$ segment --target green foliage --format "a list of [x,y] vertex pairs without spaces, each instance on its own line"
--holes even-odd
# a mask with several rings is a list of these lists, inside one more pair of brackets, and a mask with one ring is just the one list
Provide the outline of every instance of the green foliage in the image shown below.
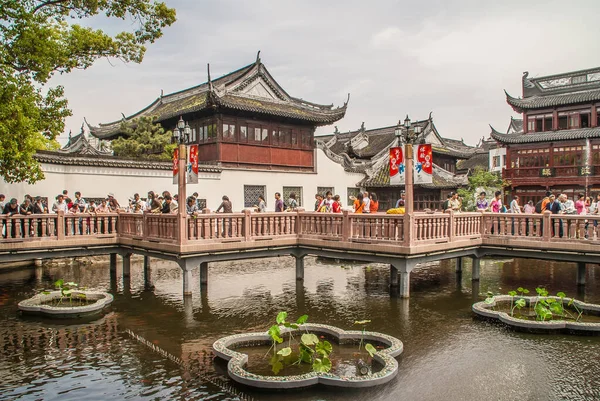
[[458,189],[458,193],[463,199],[463,208],[467,211],[476,211],[476,200],[480,192],[485,191],[487,195],[488,201],[496,190],[500,190],[504,187],[509,185],[509,183],[503,181],[500,175],[477,167],[472,174],[468,178],[469,184],[467,188]]
[[[162,36],[163,29],[175,22],[175,10],[167,7],[163,2],[152,0],[0,0],[0,174],[6,182],[25,182],[32,184],[44,178],[39,163],[33,158],[36,151],[58,148],[56,138],[64,129],[64,119],[71,115],[62,87],[45,87],[49,80],[55,73],[61,74],[90,67],[98,58],[115,58],[125,62],[142,62],[146,43],[152,43]],[[89,22],[77,23],[95,17],[103,17],[125,21],[121,24],[129,30],[111,35],[89,26]]]
[[[579,321],[583,313],[577,306],[571,298],[565,308],[564,299],[567,295],[562,291],[557,293],[558,300],[549,296],[549,292],[544,287],[536,287],[537,296],[535,304],[529,307],[535,314],[535,319],[539,321],[544,321],[556,319],[570,319]],[[510,312],[513,317],[515,308],[520,310],[528,305],[524,298],[519,298],[515,302],[514,297],[518,294],[522,297],[530,291],[520,286],[516,291],[509,291],[507,295],[511,296],[511,303]],[[567,308],[572,307],[576,312],[576,316]]]
[[325,373],[330,371],[332,367],[332,366],[331,362],[329,358],[324,356],[324,357],[315,359],[312,366],[313,367],[313,371],[317,372],[321,372]]
[[[65,283],[63,279],[58,279],[54,284],[55,288],[61,291],[61,297],[58,304],[61,304],[65,298],[69,300],[70,303],[72,303],[73,295],[73,289],[76,289],[78,286],[78,284],[74,282],[69,282]],[[79,299],[84,300],[86,299],[86,295],[81,293],[77,294]]]
[[369,353],[370,357],[374,357],[373,356],[377,351],[375,347],[372,344],[368,343],[365,346],[365,350]]
[[139,159],[150,159],[171,160],[176,145],[171,143],[171,131],[165,131],[161,125],[154,123],[154,118],[146,117],[142,117],[133,121],[129,124],[123,124],[122,129],[126,136],[114,139],[111,143],[113,151],[116,156]]

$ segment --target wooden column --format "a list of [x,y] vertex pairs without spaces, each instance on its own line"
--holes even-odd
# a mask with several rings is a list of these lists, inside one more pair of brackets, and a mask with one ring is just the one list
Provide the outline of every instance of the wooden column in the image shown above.
[[597,106],[596,104],[592,104],[590,127],[597,127],[597,117],[598,115],[597,110]]
[[552,129],[553,130],[555,131],[559,129],[559,125],[558,110],[556,109],[554,109],[552,115],[553,126]]

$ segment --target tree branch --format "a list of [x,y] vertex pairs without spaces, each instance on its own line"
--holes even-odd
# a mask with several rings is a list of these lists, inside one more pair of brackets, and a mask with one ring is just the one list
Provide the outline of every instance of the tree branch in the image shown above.
[[45,1],[37,5],[31,12],[33,14],[45,7],[50,6],[57,5],[68,2],[70,0],[48,0],[50,1]]

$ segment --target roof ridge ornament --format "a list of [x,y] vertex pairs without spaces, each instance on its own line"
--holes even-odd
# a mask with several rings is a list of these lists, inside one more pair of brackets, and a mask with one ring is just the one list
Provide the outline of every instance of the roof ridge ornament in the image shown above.
[[210,63],[207,63],[207,79],[208,81],[209,91],[213,92],[213,85],[210,74]]
[[260,53],[262,51],[258,50],[255,64],[258,65],[260,65],[261,64]]
[[528,71],[524,71],[526,72],[523,72],[522,80],[523,84],[523,88],[534,88],[535,86],[533,82],[530,82],[532,81],[528,79],[529,72]]

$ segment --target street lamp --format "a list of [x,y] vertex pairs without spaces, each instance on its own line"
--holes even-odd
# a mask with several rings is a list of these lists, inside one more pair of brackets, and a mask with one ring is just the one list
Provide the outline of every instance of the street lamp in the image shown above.
[[186,216],[186,178],[187,150],[186,145],[189,141],[191,133],[191,129],[188,123],[186,123],[181,116],[172,134],[172,143],[177,144],[178,146],[178,200],[178,227],[179,243],[181,244],[187,241],[187,233],[186,229],[187,225]]

